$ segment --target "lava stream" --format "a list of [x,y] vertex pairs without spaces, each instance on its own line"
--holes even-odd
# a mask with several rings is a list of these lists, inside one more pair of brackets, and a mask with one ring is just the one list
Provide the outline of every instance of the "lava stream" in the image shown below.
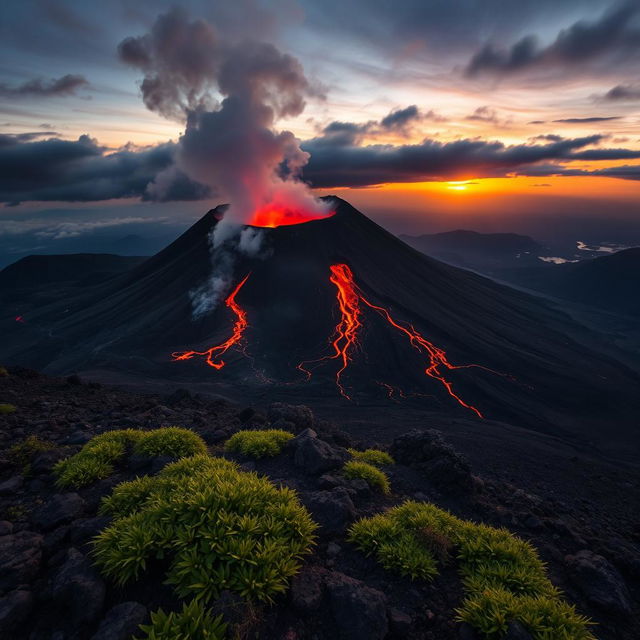
[[247,316],[246,312],[240,307],[236,301],[236,296],[248,279],[250,274],[248,274],[234,289],[225,300],[226,306],[230,308],[236,316],[236,319],[231,337],[221,344],[202,352],[192,350],[183,352],[175,352],[171,354],[174,361],[179,361],[188,360],[198,356],[202,356],[206,357],[205,361],[210,366],[218,370],[222,369],[226,363],[219,357],[228,351],[228,349],[242,340],[243,334],[248,325]]
[[[332,339],[334,353],[318,360],[299,363],[298,368],[311,377],[311,372],[303,366],[311,362],[319,362],[329,359],[340,359],[342,364],[336,375],[336,382],[343,396],[349,398],[341,384],[341,376],[353,358],[351,352],[357,345],[357,332],[361,326],[362,304],[377,312],[394,328],[406,336],[415,349],[428,357],[428,365],[425,370],[426,375],[440,382],[450,396],[463,406],[482,418],[482,413],[474,406],[468,403],[455,393],[452,383],[444,377],[441,367],[451,370],[466,368],[480,368],[493,373],[498,373],[481,365],[455,365],[448,361],[445,351],[427,340],[411,324],[403,325],[394,320],[388,310],[369,301],[355,283],[351,269],[345,264],[336,264],[330,266],[331,274],[330,280],[338,289],[337,298],[342,317]],[[392,387],[382,383],[385,388],[393,395]]]
[[351,360],[350,352],[357,346],[357,333],[362,324],[360,320],[361,310],[351,271],[347,265],[339,264],[330,266],[331,272],[330,280],[337,288],[337,296],[341,317],[331,340],[331,344],[333,348],[333,353],[317,360],[301,362],[297,368],[306,373],[309,379],[312,373],[304,365],[315,363],[330,359],[340,359],[341,365],[336,374],[336,383],[341,393],[345,398],[350,399],[341,383],[341,376],[348,366]]

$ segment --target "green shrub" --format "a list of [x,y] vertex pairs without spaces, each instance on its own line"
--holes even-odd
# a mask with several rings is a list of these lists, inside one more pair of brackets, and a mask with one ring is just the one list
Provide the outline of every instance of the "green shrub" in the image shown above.
[[36,436],[30,436],[21,442],[17,443],[10,448],[8,452],[8,456],[10,463],[16,466],[22,467],[26,466],[34,455],[39,452],[51,449],[54,445],[47,441],[41,439]]
[[15,405],[7,403],[0,403],[0,415],[6,415],[14,413],[17,410]]
[[385,494],[390,494],[390,485],[387,475],[382,471],[373,465],[363,462],[353,460],[346,463],[343,468],[344,475],[348,478],[359,478],[364,480],[372,487],[379,489]]
[[140,478],[120,485],[104,500],[100,512],[114,516],[114,522],[95,539],[94,557],[103,573],[121,585],[137,578],[153,558],[168,560],[167,581],[181,598],[194,598],[205,603],[217,597],[221,591],[229,589],[242,597],[268,601],[285,590],[289,579],[298,571],[301,557],[308,553],[313,542],[316,526],[292,489],[275,487],[267,478],[240,471],[238,465],[230,461],[205,455],[200,455],[167,465],[157,476]]
[[134,446],[134,453],[151,457],[161,456],[165,455],[178,458],[207,453],[207,448],[205,443],[199,435],[190,430],[174,426],[150,431],[145,433],[143,438],[139,439]]
[[266,457],[272,457],[278,455],[286,443],[293,438],[293,434],[284,430],[272,429],[266,430],[247,430],[239,431],[229,438],[225,444],[226,450],[257,458]]
[[211,613],[199,602],[194,599],[191,603],[183,605],[182,611],[166,613],[161,609],[151,615],[151,625],[140,625],[140,629],[145,633],[144,640],[224,640],[227,626],[222,620],[222,616],[212,617]]
[[367,463],[377,467],[391,465],[395,463],[394,458],[386,452],[375,449],[367,449],[363,451],[358,451],[351,448],[348,451],[354,460]]
[[151,457],[165,455],[178,458],[206,452],[206,445],[200,437],[190,430],[177,427],[168,427],[145,432],[131,429],[109,431],[94,437],[75,455],[57,463],[53,470],[57,477],[57,484],[61,487],[69,487],[80,488],[112,474],[114,470],[114,465],[124,458],[128,450],[132,449],[134,453]]
[[409,501],[382,514],[360,520],[351,527],[348,538],[362,551],[376,556],[382,566],[414,579],[430,579],[437,574],[438,557],[445,546],[455,550],[466,597],[458,611],[458,619],[468,623],[489,639],[502,638],[510,621],[517,620],[527,627],[535,640],[593,640],[587,619],[577,614],[574,608],[561,599],[561,594],[547,578],[544,565],[531,545],[505,530],[461,520],[432,504]]

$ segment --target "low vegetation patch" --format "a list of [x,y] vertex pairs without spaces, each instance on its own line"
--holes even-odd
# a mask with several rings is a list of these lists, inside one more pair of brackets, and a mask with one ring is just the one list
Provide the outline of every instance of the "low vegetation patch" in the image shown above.
[[91,439],[76,455],[58,462],[54,468],[58,486],[79,488],[109,476],[113,473],[115,465],[125,457],[128,451],[141,455],[151,457],[164,455],[179,458],[206,452],[206,445],[200,437],[190,430],[177,427],[170,427],[147,431],[131,429],[108,431]]
[[141,625],[140,628],[145,634],[141,640],[225,640],[227,626],[223,621],[221,615],[213,618],[210,612],[199,602],[194,600],[190,603],[184,605],[182,611],[166,613],[161,609],[151,615],[151,623],[147,625]]
[[385,494],[390,494],[390,484],[387,475],[381,470],[369,463],[353,460],[346,463],[343,468],[343,474],[348,478],[357,478],[365,480],[371,487],[378,489]]
[[502,638],[510,621],[518,621],[525,625],[536,640],[593,640],[587,619],[577,614],[574,607],[562,600],[560,593],[547,578],[544,565],[531,545],[505,530],[461,520],[432,504],[409,501],[382,514],[360,520],[351,527],[349,535],[352,542],[367,554],[374,554],[383,566],[413,579],[431,579],[438,573],[438,560],[443,561],[438,550],[448,547],[455,552],[466,595],[458,614],[459,619],[468,623],[490,640]]
[[367,449],[363,451],[359,451],[351,448],[348,451],[354,460],[367,463],[374,466],[378,467],[391,465],[395,463],[394,458],[386,452],[376,449]]
[[236,433],[228,439],[225,445],[225,450],[239,453],[256,458],[271,457],[278,455],[286,443],[294,437],[292,433],[283,430],[273,429],[266,430],[243,430]]
[[22,441],[13,445],[8,451],[8,455],[10,463],[16,466],[23,467],[28,464],[35,454],[53,448],[53,444],[47,441],[41,439],[36,436],[30,436]]
[[15,405],[8,403],[0,403],[0,415],[6,415],[14,413],[17,410]]
[[221,591],[230,590],[247,599],[270,601],[277,594],[285,591],[289,580],[299,569],[301,558],[311,550],[316,526],[292,489],[277,487],[264,477],[241,471],[236,463],[220,458],[198,455],[167,465],[157,476],[147,476],[119,485],[103,502],[100,513],[112,515],[115,521],[95,539],[94,554],[96,562],[104,574],[122,585],[136,579],[151,560],[162,559],[168,563],[167,583],[172,585],[180,598],[194,599],[205,604],[218,597]]

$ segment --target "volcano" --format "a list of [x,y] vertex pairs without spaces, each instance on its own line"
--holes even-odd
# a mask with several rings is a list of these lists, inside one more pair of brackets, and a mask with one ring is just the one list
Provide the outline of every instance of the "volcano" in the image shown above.
[[16,310],[2,323],[8,337],[0,351],[4,362],[26,364],[54,373],[101,369],[136,372],[142,376],[188,382],[206,380],[249,390],[260,387],[303,399],[310,396],[354,403],[408,402],[436,412],[468,415],[480,424],[485,417],[527,425],[546,432],[565,433],[618,450],[626,448],[640,403],[637,397],[638,375],[618,361],[594,335],[560,311],[540,299],[420,254],[341,199],[330,197],[335,214],[319,220],[262,229],[266,257],[237,256],[228,297],[211,312],[194,320],[191,293],[212,275],[211,233],[224,214],[224,207],[213,209],[169,246],[133,269],[55,303],[29,309],[22,322],[15,322]]

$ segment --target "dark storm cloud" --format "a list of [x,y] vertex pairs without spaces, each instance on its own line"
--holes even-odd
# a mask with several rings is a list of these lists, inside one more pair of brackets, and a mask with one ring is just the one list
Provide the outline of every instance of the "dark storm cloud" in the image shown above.
[[372,137],[383,134],[394,133],[405,135],[409,134],[413,125],[426,121],[442,122],[447,120],[432,110],[422,111],[415,105],[411,105],[405,108],[398,108],[391,111],[379,121],[372,120],[362,123],[358,123],[339,121],[334,121],[325,126],[322,130],[322,135],[312,141],[314,146],[354,146],[360,144],[365,135]]
[[478,177],[504,175],[517,171],[519,167],[541,162],[560,162],[581,159],[615,159],[639,157],[640,153],[624,149],[584,150],[603,141],[605,136],[593,135],[571,139],[553,139],[546,144],[526,144],[507,146],[500,142],[466,139],[444,143],[429,139],[424,140],[421,144],[397,146],[387,145],[353,146],[340,144],[332,146],[327,139],[316,139],[303,143],[303,148],[312,154],[309,164],[305,169],[304,177],[317,187],[365,186],[386,183],[450,179],[471,174]]
[[566,123],[575,124],[592,123],[603,122],[622,119],[620,116],[610,116],[606,117],[592,117],[572,118],[556,119],[551,122],[558,123]]
[[29,142],[42,137],[56,137],[60,135],[53,131],[43,131],[39,132],[28,132],[13,134],[6,134],[0,133],[0,147],[4,147],[14,145],[17,143]]
[[634,0],[607,12],[598,20],[590,22],[582,20],[559,32],[554,42],[547,46],[541,46],[536,36],[527,34],[506,50],[488,42],[472,57],[465,70],[466,75],[471,77],[482,74],[502,75],[511,74],[541,65],[547,64],[555,67],[583,62],[598,57],[612,54],[616,56],[636,54],[640,51],[640,29],[634,20],[640,11],[640,5]]
[[601,99],[608,101],[635,101],[640,100],[640,85],[624,85],[620,84],[615,86],[603,95]]
[[46,80],[39,78],[28,81],[20,85],[11,87],[4,83],[0,83],[0,96],[8,98],[33,97],[43,98],[44,97],[54,97],[74,95],[78,89],[89,85],[88,79],[81,75],[68,74],[56,79]]
[[390,130],[404,130],[410,123],[420,120],[421,115],[417,106],[415,104],[402,109],[397,109],[391,112],[380,121],[380,126],[385,129]]
[[640,180],[640,164],[636,165],[627,165],[590,170],[575,169],[558,165],[546,165],[526,167],[522,167],[518,173],[527,176],[579,176],[605,177],[622,179],[635,181]]
[[[123,149],[110,154],[89,136],[84,135],[74,141],[52,139],[33,141],[22,141],[16,136],[4,136],[0,148],[0,202],[16,204],[22,201],[95,201],[115,198],[138,197],[145,199],[158,199],[148,186],[160,172],[172,166],[174,161],[175,145],[168,143],[147,149],[137,150]],[[201,199],[208,194],[208,188],[188,180],[181,172],[176,172],[167,186],[164,199]]]

